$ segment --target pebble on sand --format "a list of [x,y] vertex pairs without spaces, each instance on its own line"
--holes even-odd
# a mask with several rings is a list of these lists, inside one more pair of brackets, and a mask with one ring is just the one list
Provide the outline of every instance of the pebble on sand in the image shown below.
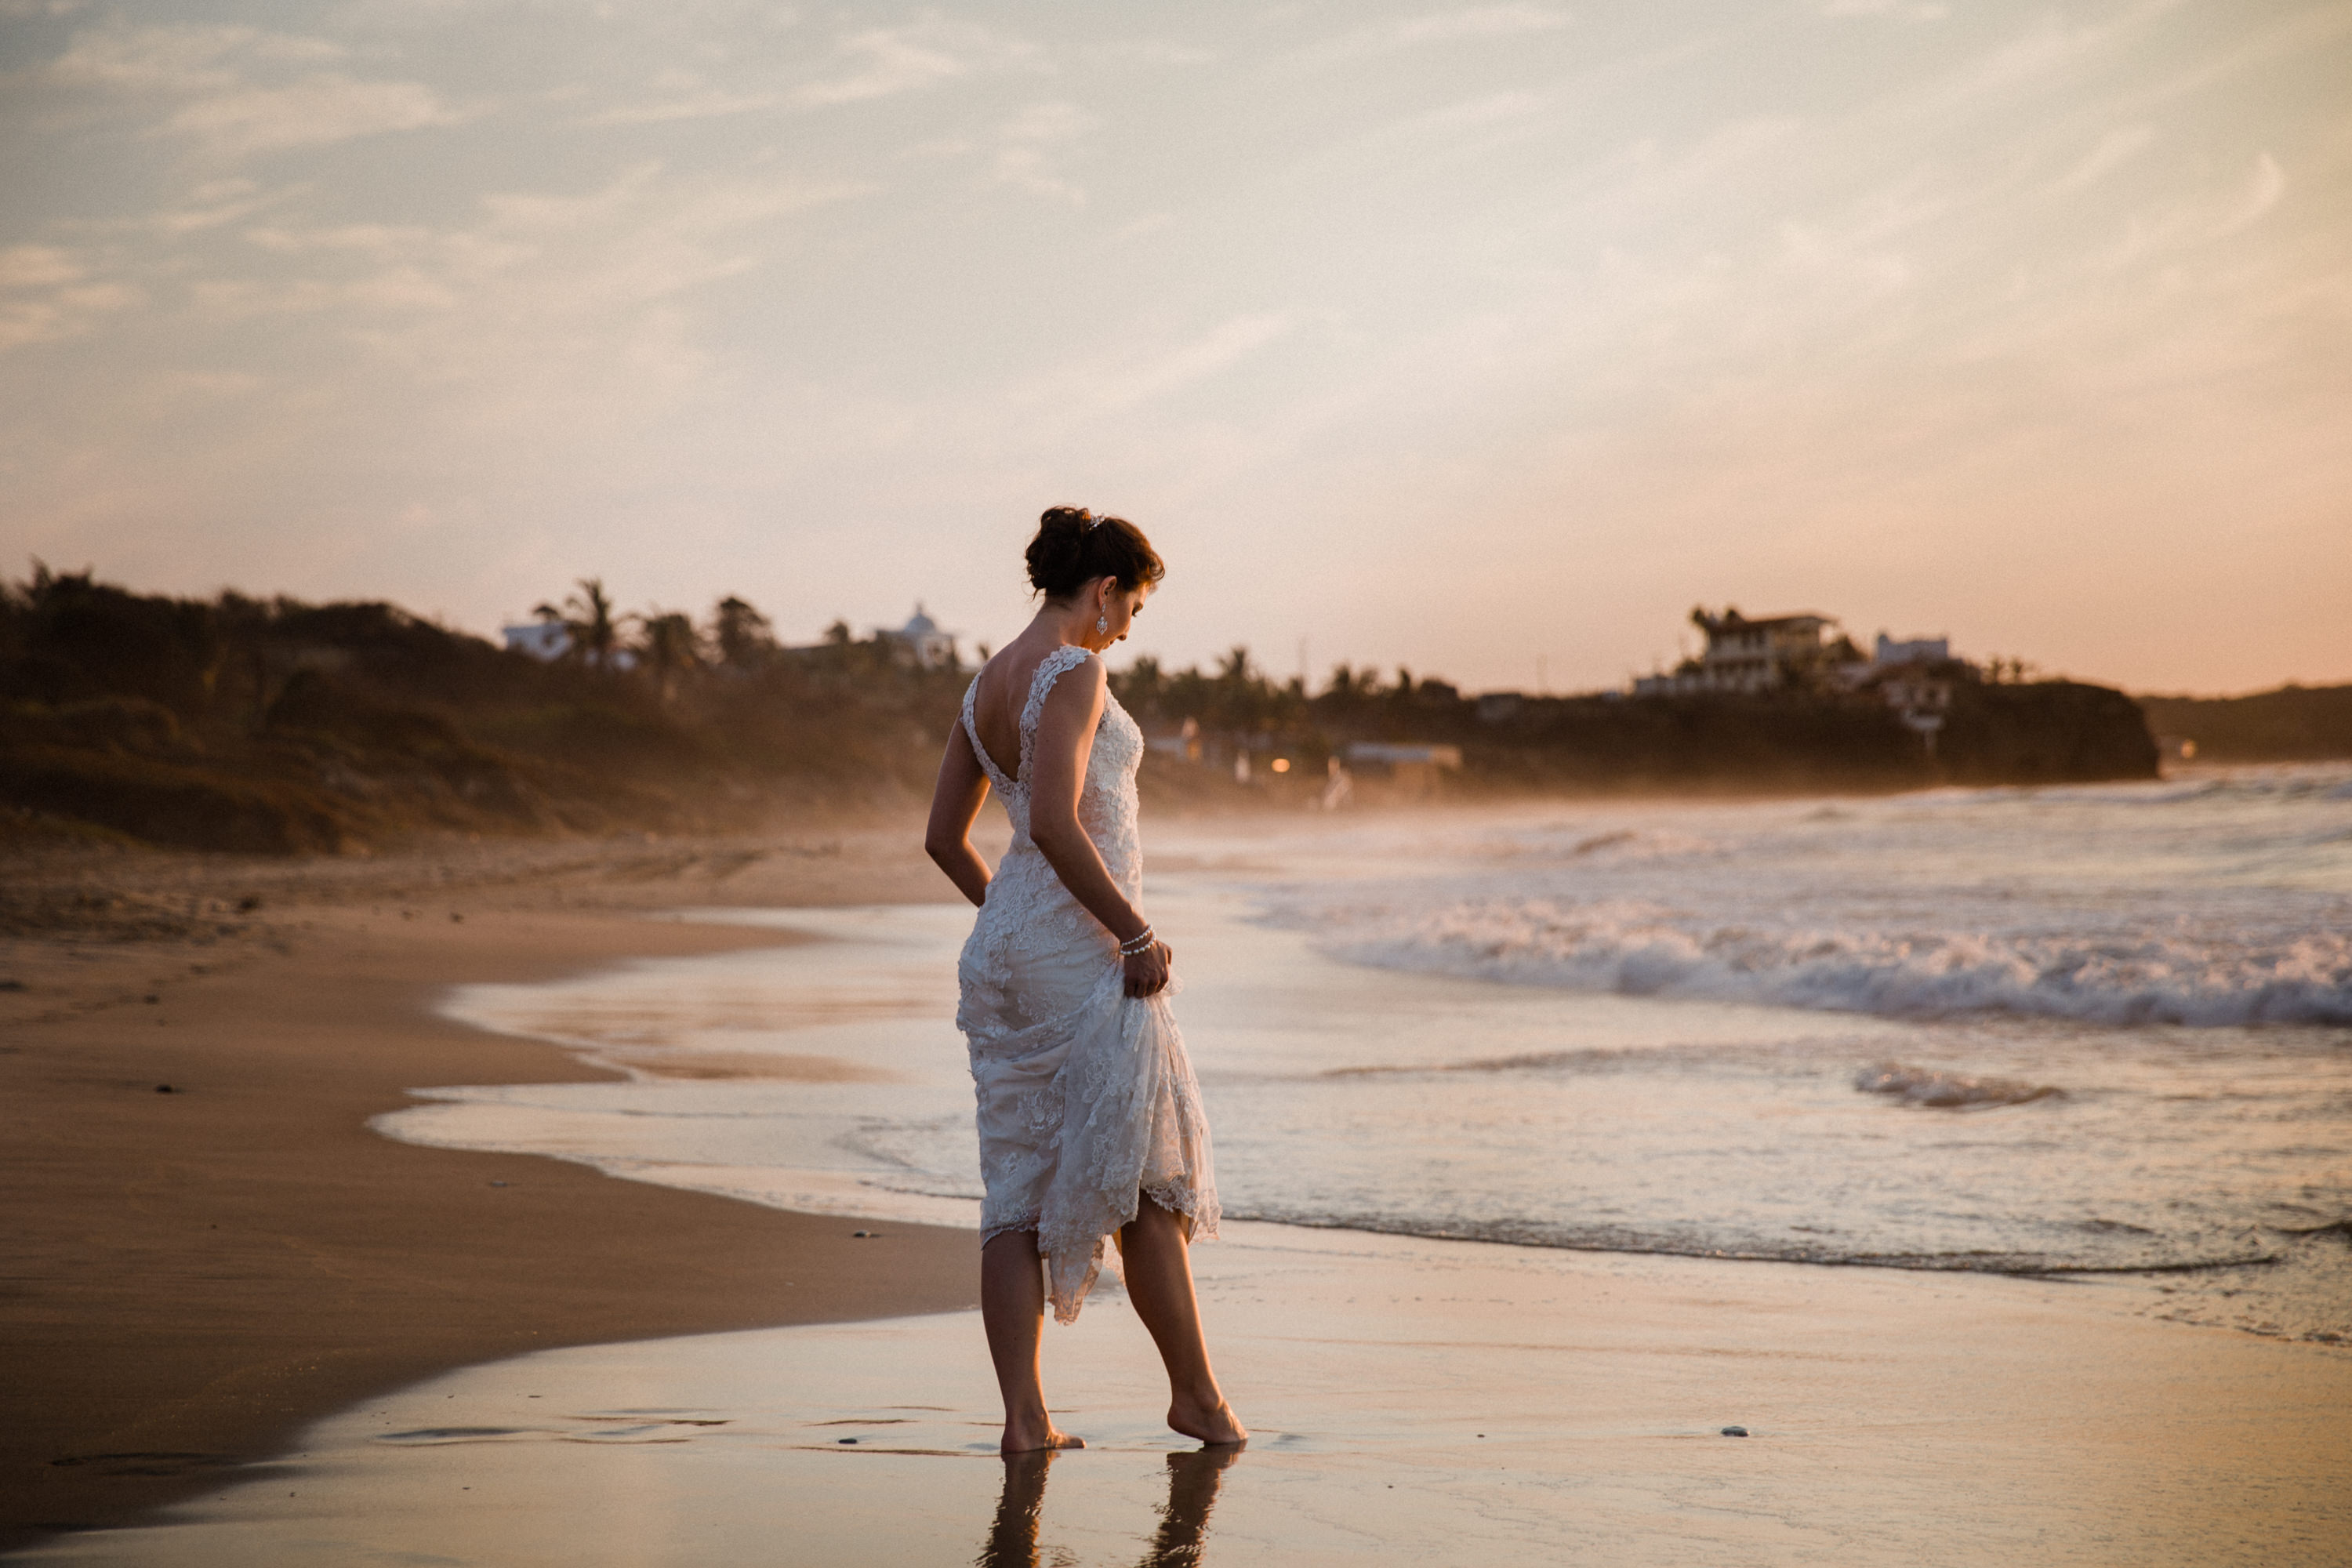
[[1721,1428],[1721,1435],[1728,1436],[1745,1437],[1749,1435],[1748,1429],[1742,1426],[1728,1426]]

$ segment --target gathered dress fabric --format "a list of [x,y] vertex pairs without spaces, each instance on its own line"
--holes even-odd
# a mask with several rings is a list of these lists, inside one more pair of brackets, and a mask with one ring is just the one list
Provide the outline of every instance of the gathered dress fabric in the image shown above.
[[[983,1243],[1010,1232],[1034,1231],[1056,1319],[1074,1321],[1102,1266],[1105,1242],[1136,1216],[1145,1196],[1183,1217],[1195,1239],[1215,1236],[1219,1215],[1206,1116],[1167,994],[1128,997],[1117,939],[1075,899],[1030,837],[1030,792],[1037,724],[1053,683],[1092,655],[1065,645],[1039,662],[1019,719],[1018,777],[1006,777],[981,742],[972,710],[978,679],[965,695],[961,718],[968,742],[1005,805],[1014,831],[961,957],[958,1025],[968,1039],[984,1187]],[[1141,872],[1136,778],[1145,744],[1136,721],[1108,693],[1087,763],[1077,817],[1123,894],[1139,902]]]

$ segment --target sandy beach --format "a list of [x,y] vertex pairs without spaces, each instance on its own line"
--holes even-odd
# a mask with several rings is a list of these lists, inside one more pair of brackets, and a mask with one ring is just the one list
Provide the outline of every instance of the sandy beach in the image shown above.
[[[42,1563],[824,1563],[1447,1561],[1668,1563],[1715,1551],[1764,1563],[2337,1563],[2352,1558],[2352,1352],[2162,1318],[2145,1278],[2038,1279],[1600,1252],[1243,1222],[1197,1260],[1221,1366],[1259,1436],[1241,1457],[1213,1464],[1160,1428],[1150,1350],[1115,1286],[1048,1342],[1048,1390],[1089,1451],[1011,1468],[995,1460],[992,1392],[975,1312],[970,1202],[929,1170],[922,1148],[845,1138],[892,1100],[923,1125],[966,1117],[934,971],[959,922],[906,840],[878,829],[793,841],[453,848],[441,861],[226,863],[154,858],[26,879],[10,897],[85,912],[80,935],[8,942],[5,1075],[11,1190],[5,1495],[10,1542]],[[1160,899],[1206,984],[1183,1001],[1214,1095],[1235,1050],[1273,1060],[1330,1030],[1342,990],[1362,1014],[1338,1023],[1374,1077],[1299,1081],[1381,1084],[1446,1019],[1480,1018],[1503,1053],[1570,1026],[1602,1039],[1735,1037],[1778,1015],[1699,1005],[1647,1024],[1652,1001],[1552,994],[1310,963],[1303,940],[1232,916],[1237,896],[1206,871],[1276,851],[1263,828],[1170,833]],[[748,1166],[708,1126],[740,1127],[778,1164]],[[1247,1183],[1249,1116],[1235,1116],[1235,1181]],[[1873,1050],[1899,1026],[1853,1024]],[[674,1148],[643,1131],[667,1107]]]
[[8,1183],[0,1334],[10,1364],[0,1384],[0,1545],[126,1520],[280,1451],[306,1424],[358,1399],[449,1368],[549,1346],[961,1307],[973,1299],[971,1236],[903,1226],[883,1243],[857,1241],[842,1224],[606,1177],[554,1161],[439,1152],[389,1142],[366,1127],[417,1085],[533,1082],[607,1076],[550,1047],[463,1027],[435,1016],[434,1000],[455,983],[551,977],[626,957],[712,952],[781,941],[775,934],[646,921],[637,910],[709,898],[712,868],[773,867],[756,897],[820,902],[909,883],[913,860],[853,837],[751,846],[475,847],[385,862],[252,861],[108,852],[31,858],[10,885],[14,932],[1,945],[0,1113]]

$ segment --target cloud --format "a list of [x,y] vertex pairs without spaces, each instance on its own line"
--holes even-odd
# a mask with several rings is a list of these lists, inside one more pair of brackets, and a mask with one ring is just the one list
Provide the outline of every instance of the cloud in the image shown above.
[[2113,271],[2157,256],[2188,250],[2238,234],[2263,219],[2284,197],[2287,183],[2284,171],[2268,151],[2259,153],[2241,185],[2228,196],[2209,193],[2176,198],[2159,210],[2132,214],[2119,240],[2088,258],[2088,268],[2095,273]]
[[173,99],[180,103],[151,128],[153,134],[192,141],[214,156],[234,159],[256,153],[332,143],[363,136],[455,123],[467,116],[448,107],[428,86],[414,81],[367,80],[328,67],[347,58],[348,50],[331,41],[242,26],[169,25],[138,26],[114,23],[80,31],[41,74],[51,88],[137,100]]
[[429,378],[503,379],[505,359],[517,367],[571,359],[570,342],[584,346],[640,337],[654,321],[665,341],[683,344],[688,325],[677,311],[694,289],[762,266],[779,222],[814,206],[846,199],[860,187],[772,178],[678,178],[650,161],[623,170],[602,185],[579,193],[513,192],[482,198],[476,222],[457,226],[363,223],[256,227],[244,238],[278,264],[210,279],[192,290],[202,310],[224,321],[287,314],[333,312],[341,328]]
[[145,296],[134,287],[91,277],[91,265],[77,253],[51,245],[22,244],[0,249],[0,353],[31,344],[80,336],[91,331],[106,317],[138,307]]
[[1561,31],[1571,25],[1570,14],[1553,7],[1523,4],[1474,7],[1423,14],[1353,31],[1309,47],[1298,58],[1298,63],[1309,68],[1319,68],[1366,57],[1474,40],[1489,40]]
[[67,87],[100,88],[126,93],[190,93],[237,86],[241,79],[237,58],[278,63],[338,60],[348,52],[331,41],[268,32],[251,26],[177,25],[131,26],[119,22],[80,31],[44,73],[52,83]]
[[2066,194],[2084,189],[2134,157],[2155,140],[2154,127],[2142,124],[2111,130],[2080,163],[2045,188],[2051,194]]
[[1298,323],[1286,312],[1260,312],[1232,318],[1198,340],[1103,378],[1102,405],[1124,409],[1214,376],[1293,331]]
[[1861,17],[1878,17],[1918,23],[1942,20],[1949,15],[1948,6],[1935,0],[1812,0],[1811,9],[1820,16],[1834,18]]
[[2215,224],[2210,233],[2216,239],[2240,231],[2256,223],[2276,205],[2285,191],[2286,181],[2284,172],[2270,153],[2259,153],[2239,202]]
[[298,147],[323,145],[371,135],[458,123],[467,116],[448,108],[428,87],[412,82],[359,80],[341,73],[319,73],[283,87],[242,89],[206,95],[185,106],[165,122],[164,130],[200,141],[215,153],[231,158]]
[[1570,25],[1570,14],[1556,8],[1525,4],[1487,6],[1430,14],[1395,23],[1389,35],[1395,44],[1402,47],[1446,42],[1465,38],[1488,38],[1560,30]]
[[1082,205],[1087,196],[1083,188],[1054,173],[1050,163],[1056,150],[1080,138],[1095,121],[1078,107],[1061,101],[1029,105],[1002,129],[1002,143],[993,164],[996,181],[1042,195]]
[[1211,63],[1219,58],[1214,51],[1201,47],[1160,39],[1148,38],[1115,41],[1091,46],[1084,51],[1086,58],[1094,62],[1122,65],[1188,67]]
[[70,253],[57,247],[26,244],[0,250],[0,289],[9,290],[41,288],[77,281],[86,275],[84,266]]
[[866,101],[918,91],[988,70],[1034,59],[1036,51],[1027,45],[1003,39],[977,26],[950,22],[933,14],[905,26],[871,28],[846,35],[837,44],[835,75],[803,85],[791,95],[795,105],[816,108]]
[[707,84],[694,73],[671,69],[658,74],[650,84],[655,95],[638,102],[616,106],[588,117],[582,123],[595,125],[641,125],[725,117],[773,108],[783,100],[780,92],[735,92]]
[[1914,110],[1943,110],[1969,105],[2027,86],[2049,87],[2054,79],[2130,41],[2135,31],[2182,0],[2139,0],[2093,24],[2072,25],[2056,15],[2044,16],[1999,47],[1968,62],[1936,87],[1910,96]]

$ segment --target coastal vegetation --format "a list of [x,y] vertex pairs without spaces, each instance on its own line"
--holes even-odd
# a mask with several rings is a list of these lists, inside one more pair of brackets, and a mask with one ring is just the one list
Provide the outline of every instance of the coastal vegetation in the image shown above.
[[1330,757],[1360,742],[1454,746],[1464,759],[1457,789],[1474,794],[1542,792],[1888,790],[1943,784],[2041,784],[2154,776],[2158,754],[2136,704],[2119,690],[2065,680],[1994,681],[1953,660],[1946,668],[1952,697],[1933,748],[1877,695],[1816,689],[1634,699],[1613,693],[1555,697],[1505,693],[1468,696],[1444,680],[1340,667],[1313,696],[1299,679],[1277,686],[1252,669],[1245,649],[1233,649],[1215,672],[1164,672],[1144,658],[1113,681],[1122,701],[1151,730],[1194,723],[1207,761],[1246,749],[1262,761],[1250,773],[1264,782],[1266,758],[1292,761],[1269,787],[1319,787]]
[[[0,586],[0,804],[11,836],[107,836],[188,847],[267,853],[359,852],[413,834],[543,835],[751,830],[778,819],[909,805],[924,797],[971,669],[956,652],[835,624],[814,644],[787,647],[755,605],[730,595],[700,619],[673,609],[628,613],[593,578],[540,607],[549,658],[500,647],[379,602],[319,605],[226,593],[208,600],[151,595],[37,565],[30,579]],[[1811,691],[1664,698],[1468,696],[1442,679],[1341,667],[1318,689],[1270,678],[1238,647],[1210,668],[1170,669],[1145,657],[1113,677],[1116,692],[1153,739],[1142,785],[1159,806],[1194,809],[1315,802],[1351,746],[1371,742],[1454,749],[1464,763],[1444,787],[1470,797],[1528,792],[1885,790],[1940,783],[2039,783],[2151,775],[2156,753],[2138,708],[2123,693],[2081,683],[1959,678],[1933,751],[1878,700]],[[1380,764],[1361,765],[1360,799],[1383,799]]]
[[2170,742],[2187,742],[2195,760],[2227,763],[2317,761],[2352,756],[2352,685],[2309,687],[2291,683],[2273,689],[2235,697],[2147,696],[2139,700],[2152,731]]
[[16,808],[19,829],[37,817],[181,847],[270,852],[353,850],[409,833],[597,833],[626,828],[681,831],[745,828],[791,808],[920,799],[961,687],[957,670],[919,666],[881,638],[856,639],[842,626],[823,644],[785,654],[748,605],[721,604],[712,636],[682,616],[621,617],[597,584],[583,584],[571,609],[604,627],[550,661],[510,651],[382,603],[307,604],[226,594],[209,601],[138,595],[91,578],[39,570],[0,597],[0,801]]

